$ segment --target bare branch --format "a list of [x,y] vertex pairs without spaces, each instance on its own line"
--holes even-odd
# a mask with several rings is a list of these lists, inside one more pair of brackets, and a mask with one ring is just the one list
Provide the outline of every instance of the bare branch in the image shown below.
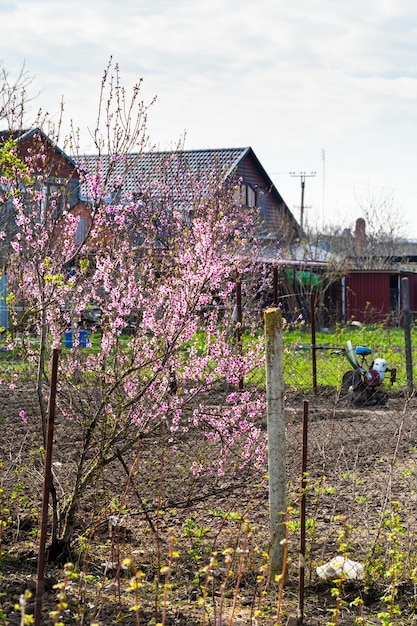
[[11,78],[9,73],[4,66],[4,61],[0,61],[0,121],[6,120],[8,129],[17,130],[23,126],[23,117],[26,104],[30,99],[27,94],[27,89],[33,81],[34,77],[26,69],[25,64],[23,64],[16,78]]

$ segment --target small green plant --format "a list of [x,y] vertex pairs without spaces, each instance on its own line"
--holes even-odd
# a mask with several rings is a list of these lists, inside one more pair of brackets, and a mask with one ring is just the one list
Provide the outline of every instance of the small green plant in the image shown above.
[[139,619],[139,614],[141,606],[141,600],[140,593],[142,588],[144,584],[144,580],[146,576],[144,572],[139,569],[135,569],[134,563],[131,558],[127,558],[123,561],[122,566],[133,573],[133,575],[130,579],[127,591],[133,595],[134,599],[134,603],[130,607],[131,612],[135,613],[137,619]]
[[80,579],[73,563],[67,563],[64,568],[64,580],[60,583],[56,583],[55,587],[57,590],[57,606],[55,610],[49,612],[49,614],[53,621],[54,626],[63,626],[63,622],[60,621],[60,617],[63,611],[68,607],[67,600],[66,589],[70,581],[74,581]]
[[353,608],[358,608],[360,614],[359,616],[354,618],[354,626],[365,626],[366,622],[365,621],[364,611],[363,613],[364,600],[359,596],[358,596],[352,601],[351,601],[349,606]]
[[385,604],[386,608],[378,613],[378,617],[381,621],[382,626],[394,626],[399,623],[402,614],[399,602],[399,590],[403,581],[410,579],[410,564],[405,543],[406,530],[401,518],[401,508],[398,502],[392,501],[390,510],[386,510],[381,516],[381,524],[377,539],[369,558],[367,573],[370,580],[380,579],[386,587],[381,599]]
[[[3,545],[4,541],[4,537],[5,529],[8,527],[12,520],[11,519],[10,509],[6,497],[5,490],[2,488],[0,488],[0,565],[2,564],[5,557],[5,553]],[[0,459],[0,467],[2,466],[2,462]]]
[[[191,546],[188,551],[189,555],[196,564],[202,560],[202,548],[205,544],[205,540],[208,536],[210,531],[209,527],[198,525],[193,519],[187,519],[183,527],[183,534],[191,539]],[[207,545],[204,551],[207,552]]]
[[[347,605],[347,603],[342,594],[343,588],[343,584],[347,577],[347,574],[342,571],[340,575],[334,580],[331,592],[332,595],[335,599],[336,603],[334,608],[330,610],[332,617],[332,622],[327,622],[327,626],[334,626],[337,624],[341,609]],[[337,541],[338,545],[338,553],[348,559],[349,551],[349,534],[352,527],[347,521],[346,516],[334,516],[334,523],[342,522],[342,527],[339,532]]]
[[[33,615],[27,613],[26,610],[27,602],[32,598],[32,593],[28,590],[26,590],[25,593],[21,594],[19,600],[19,604],[15,605],[15,610],[20,612],[21,618],[21,626],[30,626],[34,623],[34,619]],[[4,623],[7,624],[6,620]]]
[[406,556],[404,543],[405,529],[401,520],[399,503],[394,501],[391,510],[384,515],[383,524],[385,531],[387,566],[385,570],[385,578],[387,582],[387,588],[383,598],[387,606],[387,610],[378,614],[383,626],[392,626],[398,622],[401,611],[398,601],[398,592],[401,581],[406,573],[404,569],[406,562]]

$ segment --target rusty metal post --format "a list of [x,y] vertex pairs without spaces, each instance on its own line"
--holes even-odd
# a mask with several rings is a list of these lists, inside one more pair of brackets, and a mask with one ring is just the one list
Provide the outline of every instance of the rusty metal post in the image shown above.
[[46,439],[46,445],[44,467],[44,474],[41,523],[40,543],[39,547],[35,603],[34,626],[41,626],[43,594],[44,592],[44,573],[46,558],[46,545],[48,518],[49,498],[52,476],[52,450],[54,431],[54,426],[56,403],[56,397],[58,374],[58,368],[60,349],[54,349],[52,356],[52,366],[48,412]]
[[[236,285],[236,321],[237,325],[236,330],[236,338],[239,354],[242,355],[242,327],[243,323],[242,300],[242,289],[241,282],[237,280]],[[244,387],[244,381],[242,376],[239,380],[239,390],[242,391]]]
[[312,291],[310,299],[310,307],[311,329],[312,358],[312,373],[313,393],[315,394],[317,391],[317,362],[316,339],[315,311],[315,295]]
[[302,448],[301,479],[300,521],[300,544],[299,567],[299,588],[298,611],[298,626],[303,625],[304,607],[305,573],[306,530],[306,500],[307,474],[308,424],[308,401],[304,400],[303,403],[302,430]]
[[278,268],[275,266],[273,269],[273,305],[274,307],[278,307]]
[[411,325],[412,327],[411,319],[409,295],[409,289],[408,278],[405,277],[401,279],[402,293],[404,335],[405,341],[406,372],[407,374],[407,389],[410,396],[412,394],[414,389],[413,376],[412,348],[411,339]]

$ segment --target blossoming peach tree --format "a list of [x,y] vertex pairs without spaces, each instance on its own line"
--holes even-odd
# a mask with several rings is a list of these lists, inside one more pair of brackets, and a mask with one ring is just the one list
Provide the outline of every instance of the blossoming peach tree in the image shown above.
[[[64,332],[73,331],[72,348],[64,348],[60,359],[58,402],[60,419],[71,420],[74,459],[59,481],[64,494],[56,500],[56,536],[67,548],[72,540],[78,504],[107,468],[118,462],[127,468],[137,457],[164,447],[167,463],[175,466],[176,455],[184,457],[186,447],[193,442],[187,465],[194,482],[203,472],[218,477],[241,471],[248,463],[261,467],[264,461],[265,433],[260,426],[265,412],[264,390],[249,380],[252,372],[263,366],[261,317],[245,309],[245,340],[236,341],[236,326],[232,320],[237,279],[250,291],[259,273],[254,235],[256,216],[236,203],[236,181],[225,186],[222,173],[213,171],[201,178],[190,172],[177,151],[167,155],[152,172],[138,181],[134,194],[124,191],[124,183],[131,171],[132,153],[141,153],[146,143],[146,107],[138,100],[139,86],[127,107],[117,68],[113,75],[109,67],[104,75],[98,120],[94,136],[96,159],[83,159],[74,134],[71,141],[82,191],[88,199],[89,220],[82,240],[76,236],[81,218],[71,206],[60,207],[61,197],[46,191],[55,162],[51,159],[50,146],[41,139],[22,156],[15,141],[8,145],[8,163],[2,166],[3,203],[13,226],[1,232],[5,255],[10,313],[19,332],[9,339],[9,347],[25,350],[25,357],[36,361],[38,394],[44,425],[51,349],[62,346]],[[77,331],[84,311],[93,305],[101,311],[100,323],[90,329],[87,347],[80,347]],[[67,443],[57,442],[56,454]],[[238,387],[245,380],[244,390]]]

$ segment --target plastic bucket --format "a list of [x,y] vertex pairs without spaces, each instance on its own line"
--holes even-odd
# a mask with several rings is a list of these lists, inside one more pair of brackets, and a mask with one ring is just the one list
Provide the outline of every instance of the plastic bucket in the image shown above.
[[89,334],[87,330],[80,330],[78,333],[78,338],[79,344],[82,348],[86,348],[87,346],[88,340],[88,336]]
[[65,347],[70,348],[72,348],[73,344],[72,331],[66,331],[64,335],[64,343]]

